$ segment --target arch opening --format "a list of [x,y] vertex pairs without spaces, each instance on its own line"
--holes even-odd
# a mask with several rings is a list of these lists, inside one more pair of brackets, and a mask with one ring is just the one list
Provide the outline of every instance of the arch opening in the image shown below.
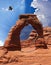
[[27,40],[31,31],[33,30],[33,28],[29,23],[29,25],[24,27],[21,31],[20,38],[20,40]]

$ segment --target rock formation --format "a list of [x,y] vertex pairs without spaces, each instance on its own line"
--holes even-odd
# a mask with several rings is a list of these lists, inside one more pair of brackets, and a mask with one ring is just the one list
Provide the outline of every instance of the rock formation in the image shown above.
[[[12,48],[16,48],[17,50],[21,50],[21,48],[20,37],[21,31],[22,29],[29,24],[31,24],[34,29],[35,29],[38,34],[38,37],[42,39],[43,39],[43,29],[42,24],[41,24],[36,16],[37,15],[31,14],[24,14],[26,15],[21,15],[20,14],[19,19],[14,26],[13,26],[8,34],[8,36],[6,40],[5,41],[4,47],[10,48],[14,49]],[[44,43],[42,44],[45,44],[44,40],[40,42]]]
[[43,33],[45,40],[49,46],[50,44],[51,46],[51,27],[44,27],[43,30],[44,32]]
[[27,39],[33,40],[31,39],[35,39],[38,35],[36,31],[34,30],[33,29],[29,35],[29,38]]
[[[36,30],[32,30],[32,32],[30,33],[29,38],[27,40],[24,40],[22,41],[22,40],[19,41],[21,42],[21,47],[22,48],[21,51],[15,50],[14,51],[13,50],[7,50],[6,48],[4,48],[4,46],[3,47],[0,46],[0,65],[44,65],[45,64],[45,65],[51,65],[51,29],[49,29],[50,27],[45,27],[45,28],[43,28],[43,36],[44,36],[44,40],[43,40],[43,38],[40,38],[38,37],[38,39],[36,40],[37,37],[38,36],[38,33],[36,32]],[[40,47],[38,48],[34,47],[38,45],[39,46],[39,44],[41,44],[41,42],[43,42],[45,40],[46,43],[48,41],[48,43],[47,46],[49,47],[47,49],[45,49],[41,47],[41,48]],[[41,46],[43,46],[43,44]],[[13,49],[12,47],[11,49]],[[40,43],[38,44],[38,43]],[[45,29],[45,30],[44,29]],[[35,40],[35,41],[34,40]],[[40,41],[39,40],[40,40]],[[36,42],[35,42],[36,41]],[[9,44],[10,45],[10,44]],[[14,45],[14,44],[13,44]],[[15,48],[15,47],[14,47]],[[17,48],[16,48],[17,49]]]

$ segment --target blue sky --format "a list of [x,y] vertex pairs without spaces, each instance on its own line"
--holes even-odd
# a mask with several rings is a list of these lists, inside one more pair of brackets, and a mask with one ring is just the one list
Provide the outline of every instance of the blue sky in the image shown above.
[[[4,42],[8,34],[9,31],[10,29],[16,22],[18,20],[18,17],[20,14],[25,14],[25,13],[33,13],[34,11],[33,10],[34,10],[30,5],[31,4],[32,0],[29,0],[29,3],[28,0],[0,0],[0,44],[1,42]],[[26,30],[29,29],[30,26],[29,27],[25,27],[25,30],[22,31],[21,36],[23,40],[23,38],[28,38],[25,36],[25,33],[29,32]],[[12,6],[13,7],[13,11],[10,11],[8,10],[9,6]],[[33,10],[31,11],[31,7]],[[27,9],[28,9],[28,12]],[[24,37],[23,37],[24,34]],[[27,6],[29,6],[27,7]],[[28,9],[28,8],[30,8]],[[26,29],[26,28],[28,28]],[[29,9],[30,9],[30,10]],[[33,12],[32,11],[33,11]],[[30,29],[31,29],[31,28]],[[24,32],[23,31],[24,31]],[[23,34],[22,34],[23,33]],[[26,34],[27,35],[27,34]]]
[[[3,44],[6,38],[11,27],[15,24],[18,19],[18,17],[20,14],[24,14],[31,13],[29,14],[33,13],[31,14],[36,14],[37,16],[40,20],[41,22],[42,20],[42,24],[45,26],[51,26],[50,20],[51,22],[51,17],[50,12],[51,14],[51,8],[50,10],[51,6],[51,1],[49,0],[0,0],[0,45],[4,45]],[[30,25],[26,27],[22,30],[21,37],[22,39],[26,39],[29,35],[28,35],[33,28],[32,29],[31,25]],[[12,6],[13,8],[13,10],[11,11],[8,10],[9,6]],[[40,7],[41,5],[42,7],[43,8]],[[44,4],[43,5],[43,3],[44,3]],[[35,9],[36,9],[36,10],[35,11]],[[47,11],[46,12],[46,10],[47,10]],[[45,19],[45,17],[46,17],[46,18]]]
[[50,23],[51,19],[51,14],[50,16],[51,10],[51,0],[33,0],[31,4],[32,7],[37,9],[35,10],[34,15],[35,13],[41,22],[42,22],[43,26],[51,26],[51,21]]

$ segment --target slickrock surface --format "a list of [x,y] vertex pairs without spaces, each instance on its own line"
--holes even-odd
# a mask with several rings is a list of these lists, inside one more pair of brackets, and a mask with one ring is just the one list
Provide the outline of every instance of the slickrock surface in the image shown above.
[[[0,47],[0,65],[51,65],[51,27],[46,27],[46,28],[44,28],[44,38],[46,42],[48,42],[47,45],[48,48],[47,49],[44,49],[44,48],[36,48],[35,45],[34,45],[35,43],[34,43],[34,39],[36,36],[34,33],[37,33],[33,31],[33,35],[31,31],[29,38],[26,40],[25,41],[21,41],[22,48],[21,51],[17,51],[17,50],[7,50],[6,48],[4,48],[4,46],[3,47]],[[49,28],[50,28],[50,29]],[[35,37],[34,36],[35,36]]]
[[24,48],[23,47],[21,51],[9,51],[6,53],[5,51],[5,54],[3,50],[0,50],[1,54],[0,52],[0,65],[51,65],[51,46],[49,44],[48,49],[35,49],[35,47],[30,47]]

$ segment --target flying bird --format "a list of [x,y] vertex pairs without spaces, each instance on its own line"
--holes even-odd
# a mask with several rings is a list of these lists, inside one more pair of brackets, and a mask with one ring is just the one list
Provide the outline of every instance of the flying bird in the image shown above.
[[7,9],[12,11],[13,9],[13,7],[12,6],[8,6],[10,7]]

